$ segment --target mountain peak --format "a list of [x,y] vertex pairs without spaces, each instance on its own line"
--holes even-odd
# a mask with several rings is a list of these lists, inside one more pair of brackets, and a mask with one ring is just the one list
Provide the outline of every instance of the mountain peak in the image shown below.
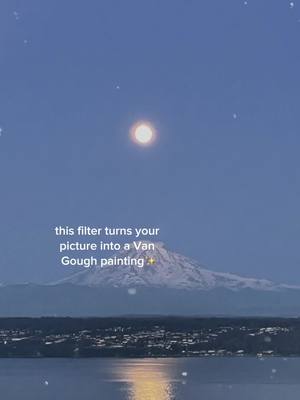
[[[67,283],[76,285],[96,287],[149,287],[194,290],[208,290],[218,288],[224,288],[232,290],[238,290],[247,288],[258,290],[276,290],[289,287],[283,285],[279,285],[267,280],[241,277],[233,274],[210,271],[196,261],[171,251],[166,248],[163,242],[136,241],[132,243],[129,250],[120,251],[111,258],[113,264],[102,267],[92,267],[82,270],[54,284]],[[143,268],[129,263],[121,265],[116,261],[120,259],[132,260],[135,259],[141,259],[145,260]],[[146,246],[135,247],[138,243],[149,244],[154,243],[154,249],[145,248]],[[150,258],[153,260],[150,265],[147,261]]]

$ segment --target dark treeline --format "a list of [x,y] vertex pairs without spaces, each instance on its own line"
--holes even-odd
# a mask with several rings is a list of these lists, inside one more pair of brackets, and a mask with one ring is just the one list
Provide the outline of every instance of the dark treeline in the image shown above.
[[55,317],[27,318],[0,318],[0,329],[14,329],[41,330],[45,332],[60,332],[65,333],[83,330],[95,330],[112,328],[116,326],[129,327],[132,329],[151,328],[155,326],[159,326],[169,330],[177,330],[204,329],[209,328],[213,329],[224,326],[237,327],[246,327],[250,329],[262,328],[268,326],[292,327],[300,330],[300,318],[285,318],[243,317],[230,318],[222,317],[168,317],[163,316],[143,317],[129,317],[107,317],[101,318],[97,317],[83,318]]

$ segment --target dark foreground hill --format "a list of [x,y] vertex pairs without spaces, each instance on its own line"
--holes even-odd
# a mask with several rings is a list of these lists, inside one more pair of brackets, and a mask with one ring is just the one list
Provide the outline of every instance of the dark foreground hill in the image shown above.
[[187,316],[196,315],[261,316],[300,316],[300,291],[290,289],[275,291],[260,291],[249,289],[234,291],[222,288],[206,291],[196,290],[198,291],[140,287],[133,291],[125,288],[112,288],[80,286],[69,284],[63,284],[48,286],[28,284],[24,285],[12,285],[0,287],[0,313],[1,317],[28,316],[99,316],[134,315],[183,315]]

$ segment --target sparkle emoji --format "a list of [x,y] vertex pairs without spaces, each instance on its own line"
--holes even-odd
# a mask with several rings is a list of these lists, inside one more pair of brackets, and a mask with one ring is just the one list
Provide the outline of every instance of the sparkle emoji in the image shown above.
[[156,260],[152,257],[148,257],[147,260],[147,265],[152,265],[156,264]]

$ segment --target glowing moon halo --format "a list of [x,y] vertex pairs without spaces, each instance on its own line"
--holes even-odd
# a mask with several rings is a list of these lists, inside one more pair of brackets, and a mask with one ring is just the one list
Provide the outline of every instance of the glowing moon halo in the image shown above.
[[151,145],[154,141],[156,136],[156,133],[154,127],[148,122],[138,122],[131,128],[130,135],[132,140],[137,144],[143,146],[147,146]]

